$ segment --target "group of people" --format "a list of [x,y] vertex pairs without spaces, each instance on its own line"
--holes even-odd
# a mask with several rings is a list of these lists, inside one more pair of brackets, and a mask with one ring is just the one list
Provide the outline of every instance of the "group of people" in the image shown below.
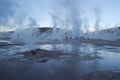
[[85,37],[82,36],[78,37],[74,37],[74,38],[70,36],[66,36],[66,40],[89,40],[89,36]]

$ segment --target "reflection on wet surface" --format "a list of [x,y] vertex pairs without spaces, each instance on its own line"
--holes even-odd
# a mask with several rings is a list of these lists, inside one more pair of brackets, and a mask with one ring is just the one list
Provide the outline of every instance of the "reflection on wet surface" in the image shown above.
[[75,43],[62,43],[60,44],[46,44],[38,45],[39,48],[51,51],[61,51],[61,53],[65,53],[60,56],[61,57],[55,58],[47,57],[41,58],[43,57],[26,57],[22,54],[16,54],[16,52],[19,52],[29,50],[25,47],[27,46],[15,46],[15,45],[11,47],[10,46],[6,48],[0,48],[0,80],[80,80],[81,76],[82,76],[91,72],[102,71],[116,71],[120,72],[120,62],[119,64],[120,58],[120,47],[104,46],[106,45],[101,46],[91,45],[93,44]]

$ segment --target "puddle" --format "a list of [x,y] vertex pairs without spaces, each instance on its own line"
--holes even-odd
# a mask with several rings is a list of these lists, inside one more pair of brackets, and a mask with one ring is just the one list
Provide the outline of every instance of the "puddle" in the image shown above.
[[[15,54],[16,50],[18,52],[25,51],[28,49],[24,46],[14,46],[6,48],[0,48],[0,79],[7,80],[49,80],[79,80],[85,78],[87,78],[83,76],[87,75],[89,78],[89,75],[94,73],[96,76],[100,77],[98,76],[102,74],[98,74],[94,72],[104,72],[102,73],[106,75],[106,73],[110,71],[115,72],[120,72],[120,62],[119,64],[120,58],[120,51],[119,53],[120,47],[106,46],[98,46],[90,44],[76,43],[62,43],[60,44],[45,44],[39,45],[39,48],[51,51],[59,51],[63,54],[58,57],[36,57],[30,56],[32,57],[26,57],[22,54]],[[115,73],[116,75],[119,73]],[[90,79],[85,79],[88,80]]]

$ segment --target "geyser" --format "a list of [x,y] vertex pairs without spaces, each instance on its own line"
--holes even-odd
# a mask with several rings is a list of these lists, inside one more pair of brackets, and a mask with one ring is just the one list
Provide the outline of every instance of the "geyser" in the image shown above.
[[36,49],[37,47],[35,43],[39,40],[38,37],[38,32],[39,34],[38,29],[34,28],[30,28],[28,29],[21,29],[17,30],[11,35],[12,39],[18,42],[24,43],[28,49]]
[[14,32],[11,36],[12,39],[18,42],[22,42],[23,43],[26,45],[28,49],[36,49],[37,47],[36,43],[40,41],[39,38],[40,33],[38,28],[37,27],[38,23],[37,25],[36,19],[35,21],[33,18],[28,18],[28,23],[25,27],[25,25],[21,23],[22,25],[22,27],[19,23],[18,26]]
[[[58,7],[55,8],[61,7],[59,8],[62,8],[58,11],[56,11],[57,9],[54,10],[54,13],[60,18],[61,18],[62,21],[63,19],[62,23],[63,21],[65,26],[63,27],[66,29],[69,29],[67,28],[71,26],[72,28],[72,35],[71,36],[74,40],[76,37],[80,37],[82,33],[81,27],[82,27],[81,13],[80,10],[81,10],[79,4],[78,4],[80,0],[75,0],[77,1],[71,0],[61,0],[57,2],[59,3]],[[54,21],[54,24],[56,24],[55,22],[57,21]],[[59,24],[57,24],[57,26],[61,25]],[[60,12],[59,16],[58,13],[58,12]],[[65,25],[68,24],[67,26]],[[64,20],[63,18],[64,16]]]

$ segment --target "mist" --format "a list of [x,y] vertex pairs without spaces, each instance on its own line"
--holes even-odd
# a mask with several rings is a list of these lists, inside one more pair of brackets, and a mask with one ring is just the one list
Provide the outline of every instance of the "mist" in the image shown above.
[[16,3],[13,2],[13,0],[0,0],[0,25],[4,26],[8,24],[9,22],[9,18],[13,17],[15,15],[16,11],[15,12]]
[[100,30],[100,26],[101,18],[101,11],[100,7],[96,6],[94,10],[96,18],[95,25],[95,30],[98,31]]
[[[47,1],[49,0],[41,1],[37,0],[29,2],[28,0],[24,1],[23,0],[19,1],[11,0],[13,1],[7,0],[2,0],[0,4],[1,4],[0,7],[4,9],[1,9],[0,17],[1,17],[0,21],[0,25],[10,27],[15,28],[15,32],[14,36],[23,35],[22,33],[24,33],[24,36],[21,36],[17,39],[17,36],[15,40],[23,40],[24,43],[28,45],[28,43],[26,42],[35,43],[33,39],[35,39],[39,40],[39,38],[37,38],[32,34],[31,33],[37,33],[35,29],[34,31],[34,28],[39,28],[39,27],[44,19],[42,16],[47,16],[43,13],[48,14],[46,15],[50,17],[49,18],[45,18],[46,20],[45,24],[46,23],[50,21],[48,20],[51,19],[51,27],[53,27],[53,34],[50,40],[57,39],[61,40],[62,38],[63,40],[63,36],[67,36],[64,34],[67,33],[68,36],[74,38],[72,39],[83,37],[85,34],[85,32],[89,32],[90,30],[91,24],[90,20],[91,20],[89,16],[84,14],[89,14],[88,11],[88,9],[84,3],[86,4],[84,0],[75,0],[77,1],[71,0],[62,0],[58,1],[54,0]],[[97,7],[95,6],[94,10],[92,7],[91,11],[94,12],[93,14],[95,18],[94,19],[94,27],[93,25],[94,30],[99,31],[101,27],[100,25],[101,23],[101,7]],[[57,28],[62,29],[64,29],[64,31],[59,31],[61,33],[57,33]],[[26,36],[28,37],[29,35],[29,40],[30,40],[33,42],[27,41]],[[27,31],[29,27],[31,30],[25,32],[26,29]],[[48,35],[46,34],[45,34],[41,36]],[[12,37],[12,39],[15,39],[15,38]],[[42,4],[46,4],[46,6],[45,5]],[[49,8],[47,7],[51,7]],[[65,29],[66,31],[65,33]],[[16,33],[17,31],[17,35]],[[67,32],[71,32],[69,33]],[[54,35],[54,39],[53,37]],[[41,6],[38,6],[39,5]],[[32,31],[33,29],[33,32]]]
[[[120,58],[120,29],[119,24],[112,28],[110,28],[113,23],[119,22],[120,14],[119,8],[120,6],[120,0],[0,0],[0,80],[120,80],[120,62],[119,64]],[[110,21],[110,25],[104,25],[105,23]]]
[[[58,4],[53,6],[57,6],[53,8],[53,14],[54,12],[55,16],[58,16],[63,23],[62,23],[64,28],[67,29],[69,29],[71,26],[72,31],[73,29],[72,33],[72,37],[75,37],[73,38],[78,37],[79,37],[82,32],[81,27],[82,29],[82,19],[81,18],[82,14],[81,16],[82,10],[81,6],[80,8],[80,3],[84,1],[80,0],[75,0],[77,1],[71,0],[62,0],[58,1],[55,1],[56,4]],[[54,18],[53,22],[55,20]],[[58,26],[60,25],[59,23]]]

